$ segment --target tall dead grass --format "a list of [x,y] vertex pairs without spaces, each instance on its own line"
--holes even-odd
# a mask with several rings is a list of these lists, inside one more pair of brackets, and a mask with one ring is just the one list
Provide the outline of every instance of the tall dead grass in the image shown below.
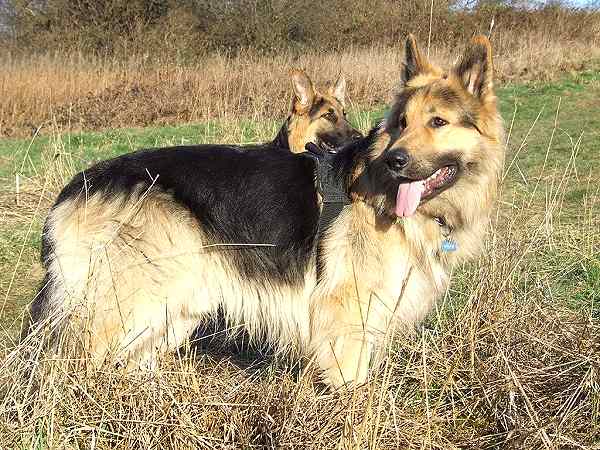
[[[264,56],[252,51],[241,52],[235,56],[220,54],[205,57],[192,65],[135,55],[125,60],[113,58],[105,59],[77,54],[50,54],[34,57],[2,57],[0,76],[0,136],[16,137],[29,135],[42,126],[41,133],[48,132],[50,123],[71,130],[129,127],[199,121],[210,119],[224,120],[245,118],[253,120],[285,116],[289,107],[291,93],[289,70],[293,67],[304,67],[319,84],[334,79],[341,70],[349,79],[349,96],[355,109],[369,109],[386,105],[398,81],[403,50],[402,41],[393,47],[373,45],[367,48],[350,48],[338,53],[325,53],[310,51],[299,56],[290,50],[274,56]],[[597,66],[600,56],[598,42],[563,42],[549,39],[546,34],[528,33],[515,40],[514,36],[493,35],[498,77],[501,82],[516,81],[547,80],[559,77],[566,72]],[[446,66],[457,52],[452,46],[431,48],[431,57]]]
[[[600,217],[598,188],[590,184],[576,208],[568,208],[564,199],[572,184],[586,186],[585,174],[576,172],[577,142],[570,151],[573,157],[566,166],[547,165],[540,173],[523,173],[526,188],[513,188],[505,193],[480,261],[456,271],[451,288],[413,340],[399,336],[389,348],[385,364],[369,384],[356,389],[328,392],[312,382],[312,372],[299,373],[293,364],[266,357],[242,360],[216,349],[191,356],[165,358],[156,374],[127,374],[110,368],[94,369],[39,353],[39,341],[32,339],[14,347],[7,335],[0,350],[0,448],[99,449],[119,448],[228,449],[246,448],[349,449],[494,449],[597,449],[600,439],[600,319],[594,293],[582,291],[582,278],[598,260]],[[71,167],[57,137],[39,174],[40,195],[59,189]],[[551,143],[547,160],[552,161]]]

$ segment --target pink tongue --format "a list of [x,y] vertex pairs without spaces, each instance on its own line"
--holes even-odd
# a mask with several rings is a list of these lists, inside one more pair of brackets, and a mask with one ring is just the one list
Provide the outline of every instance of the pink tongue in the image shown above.
[[422,180],[409,183],[404,183],[399,185],[396,201],[396,205],[395,212],[398,217],[408,217],[414,214],[421,200],[421,196],[425,189],[424,183]]

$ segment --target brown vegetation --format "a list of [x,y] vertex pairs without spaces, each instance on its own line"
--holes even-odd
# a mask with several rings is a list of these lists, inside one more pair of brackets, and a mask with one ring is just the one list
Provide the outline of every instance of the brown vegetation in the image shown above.
[[[144,1],[79,2],[52,0],[47,14],[31,14],[25,9],[12,19],[16,34],[2,42],[10,50],[0,57],[0,136],[23,136],[55,122],[60,128],[96,129],[231,118],[283,118],[290,104],[289,68],[296,66],[303,67],[319,82],[333,79],[341,69],[349,80],[349,98],[357,109],[384,105],[398,81],[402,39],[408,31],[421,35],[421,42],[428,42],[431,15],[431,56],[443,65],[472,32],[488,32],[493,18],[495,24],[491,34],[500,81],[548,80],[569,71],[595,66],[600,58],[600,12],[578,11],[558,6],[529,11],[511,7],[485,6],[485,2],[470,12],[452,10],[448,1],[436,2],[432,12],[422,1],[330,2],[299,3],[286,1],[192,2],[199,9],[185,14],[180,7],[146,11],[148,5],[166,3]],[[110,23],[110,17],[120,14],[121,19]]]
[[[208,56],[193,64],[179,64],[137,56],[124,61],[74,55],[47,55],[38,57],[4,59],[0,78],[0,136],[27,136],[41,126],[43,134],[51,123],[62,129],[100,129],[200,121],[210,119],[283,119],[289,108],[291,97],[289,67],[303,67],[319,83],[334,80],[340,70],[345,73],[349,83],[349,97],[352,108],[369,109],[383,106],[390,98],[399,78],[399,68],[403,52],[399,44],[394,47],[377,47],[344,50],[338,53],[307,52],[299,57],[288,51],[275,56],[265,56],[248,51],[232,57],[221,55]],[[523,37],[520,48],[503,43],[504,37],[496,36],[496,61],[500,81],[548,80],[570,71],[593,67],[600,58],[600,48],[592,42],[562,42],[537,39],[533,33]],[[452,52],[450,46],[431,48],[432,58],[446,65]]]
[[[247,48],[266,54],[290,49],[302,52],[309,50],[337,51],[351,47],[367,47],[374,44],[392,46],[410,32],[417,35],[421,42],[426,42],[430,36],[435,44],[453,45],[464,42],[475,32],[487,32],[493,18],[498,34],[506,35],[535,31],[565,41],[596,39],[598,30],[598,13],[574,9],[556,0],[546,7],[529,9],[517,6],[527,2],[510,0],[436,0],[431,3],[425,0],[330,0],[326,2],[318,0],[295,1],[291,0],[239,0],[223,2],[207,0],[110,0],[99,2],[80,0],[47,0],[41,3],[22,0],[9,0],[4,16],[11,33],[5,40],[17,52],[59,52],[69,54],[76,52],[98,55],[120,57],[136,54],[147,54],[153,57],[168,55],[188,60],[219,51],[235,53]],[[457,4],[472,6],[466,10]]]

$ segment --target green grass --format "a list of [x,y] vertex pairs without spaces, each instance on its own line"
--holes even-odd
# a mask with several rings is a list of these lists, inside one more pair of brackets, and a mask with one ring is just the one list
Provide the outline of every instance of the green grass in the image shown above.
[[[118,129],[101,132],[80,132],[57,135],[50,130],[42,130],[40,135],[30,139],[0,139],[0,160],[6,160],[5,164],[0,165],[0,181],[4,187],[17,172],[26,177],[37,174],[44,150],[50,148],[55,151],[63,152],[72,158],[76,169],[82,169],[92,163],[143,148],[210,143],[253,143],[264,142],[274,138],[283,121],[282,118],[258,123],[247,120],[229,123],[208,122],[197,124],[189,124],[151,128]],[[350,113],[350,121],[364,128],[382,114],[383,109],[376,111],[354,111]]]
[[581,310],[589,315],[589,317],[596,320],[600,320],[600,255],[587,260],[575,261],[572,266],[572,270],[564,274],[560,281],[560,289],[570,295],[566,296],[568,306],[574,309]]
[[[200,124],[189,124],[178,126],[168,126],[156,128],[136,129],[122,129],[99,132],[68,133],[60,136],[50,135],[42,135],[34,139],[0,140],[0,157],[7,157],[13,164],[5,164],[0,169],[0,177],[7,177],[17,172],[27,176],[34,175],[41,162],[41,156],[45,148],[52,147],[68,154],[73,158],[77,168],[83,168],[91,163],[116,156],[142,148],[147,148],[172,145],[182,145],[207,142],[219,142],[228,131],[227,124],[208,122]],[[260,134],[256,124],[249,122],[242,122],[235,124],[240,142],[253,142]],[[261,128],[269,130],[276,130],[275,123],[260,124]]]
[[[549,163],[550,167],[565,165],[571,157],[574,145],[581,137],[581,150],[578,155],[577,162],[582,169],[590,169],[600,158],[598,152],[593,150],[600,140],[600,105],[597,100],[600,90],[600,72],[586,72],[580,75],[569,78],[559,83],[536,85],[515,85],[502,88],[499,93],[501,110],[508,130],[514,115],[511,137],[511,149],[514,151],[519,148],[521,142],[526,138],[527,145],[519,154],[518,162],[521,167],[531,173],[541,168],[553,130],[551,159]],[[522,181],[519,177],[515,177],[515,181]]]

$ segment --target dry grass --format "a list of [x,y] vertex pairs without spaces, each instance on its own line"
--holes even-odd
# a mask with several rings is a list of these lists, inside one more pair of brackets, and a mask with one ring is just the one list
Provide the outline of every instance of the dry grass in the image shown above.
[[[133,57],[129,60],[97,59],[75,54],[19,58],[3,57],[0,79],[0,136],[28,136],[41,126],[43,133],[48,133],[48,124],[53,123],[64,129],[102,129],[200,121],[210,119],[227,120],[243,118],[254,120],[284,116],[289,108],[290,94],[289,68],[296,66],[303,67],[320,83],[334,79],[340,69],[349,78],[349,96],[355,108],[366,109],[384,106],[389,100],[398,80],[403,48],[400,41],[396,47],[374,46],[367,48],[348,49],[338,53],[309,52],[299,57],[288,51],[275,56],[262,56],[250,51],[231,57],[215,55],[203,58],[196,64],[181,64],[145,57]],[[568,72],[596,65],[600,57],[598,42],[567,42],[552,40],[544,33],[532,32],[523,34],[516,43],[513,35],[498,34],[493,37],[498,75],[500,82],[556,79]],[[457,53],[454,48],[431,48],[431,57],[446,66]]]
[[[93,370],[37,354],[39,347],[35,340],[13,347],[8,330],[0,354],[0,448],[29,449],[187,448],[410,449],[502,448],[513,449],[592,449],[600,447],[600,318],[594,286],[600,287],[600,263],[597,250],[600,245],[600,197],[595,178],[588,178],[584,170],[575,171],[579,143],[575,140],[568,165],[553,165],[552,143],[544,170],[522,173],[527,189],[507,187],[481,260],[456,272],[452,287],[415,339],[397,337],[382,368],[368,385],[354,390],[331,393],[314,384],[310,370],[300,375],[287,361],[258,357],[252,365],[217,350],[191,358],[166,358],[157,374],[132,376],[111,369]],[[23,217],[37,217],[39,200],[45,204],[69,177],[72,167],[58,137],[48,148],[37,176],[30,180],[32,196],[23,198]],[[576,205],[566,201],[573,184],[586,190]],[[547,130],[548,142],[561,129]],[[582,282],[588,276],[597,278],[591,284]]]
[[[344,448],[589,448],[600,439],[599,323],[584,310],[577,312],[567,309],[554,299],[548,287],[549,276],[523,260],[549,246],[543,222],[535,225],[539,233],[532,239],[513,242],[498,234],[481,263],[469,272],[474,278],[461,287],[465,292],[449,294],[447,301],[465,300],[452,307],[439,309],[436,328],[424,328],[416,341],[398,340],[390,350],[386,365],[373,382],[355,391],[336,393],[321,392],[312,384],[310,374],[297,378],[275,361],[254,369],[240,368],[229,360],[216,357],[167,361],[156,375],[125,375],[113,370],[68,370],[64,360],[22,360],[24,346],[7,351],[1,370],[4,396],[0,409],[3,448]],[[509,231],[518,232],[526,219],[520,216]]]

